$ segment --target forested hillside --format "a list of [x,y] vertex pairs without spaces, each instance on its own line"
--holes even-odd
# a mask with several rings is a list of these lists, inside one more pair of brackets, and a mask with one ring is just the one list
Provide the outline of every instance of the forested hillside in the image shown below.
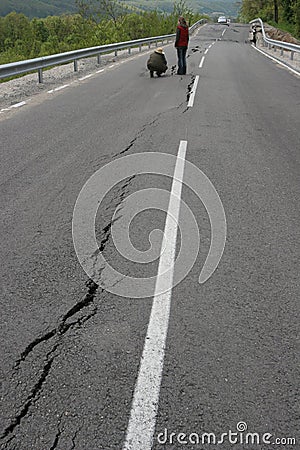
[[30,19],[23,14],[13,12],[4,17],[0,17],[0,64],[6,63],[89,47],[159,35],[175,33],[179,13],[183,13],[189,22],[193,23],[204,16],[192,13],[181,1],[180,5],[175,3],[172,13],[160,13],[156,11],[143,11],[139,13],[133,13],[126,10],[118,10],[116,15],[108,8],[102,17],[85,17],[79,14],[56,16],[50,16],[46,18]]
[[[164,34],[174,33],[179,14],[184,14],[190,23],[200,19],[203,15],[190,8],[189,3],[184,0],[178,0],[172,3],[173,9],[170,13],[150,10],[132,10],[128,1],[125,8],[120,6],[120,4],[111,0],[102,0],[102,10],[98,9],[97,13],[87,8],[89,0],[79,0],[76,5],[78,13],[49,16],[45,18],[30,18],[21,13],[12,12],[4,17],[0,17],[0,64],[83,48],[117,42]],[[300,37],[300,0],[243,0],[240,19],[246,22],[260,16],[264,21],[278,23],[278,26],[288,31],[296,37]],[[62,1],[56,0],[55,4],[68,4],[67,0]],[[27,0],[27,5],[34,0]]]
[[[0,5],[0,16],[4,16],[12,12],[17,12],[25,14],[28,18],[42,18],[51,15],[60,15],[64,13],[76,13],[78,10],[77,4],[82,3],[99,5],[99,0],[87,0],[82,2],[74,0],[1,0]],[[205,14],[210,14],[214,12],[221,12],[230,16],[236,16],[238,12],[239,2],[232,0],[188,0],[187,2],[188,6],[196,12],[199,12]],[[156,10],[170,12],[173,10],[174,0],[124,0],[120,2],[127,5],[136,7],[143,10]]]
[[25,14],[28,18],[39,17],[46,17],[49,15],[60,15],[64,13],[75,13],[77,9],[75,2],[75,0],[1,0],[0,5],[0,16],[4,16],[12,12],[16,12]]
[[242,0],[241,15],[241,20],[249,22],[253,18],[261,17],[262,20],[273,24],[282,29],[288,31],[293,35],[298,38],[300,37],[300,0]]
[[[189,7],[195,11],[210,15],[215,12],[223,13],[229,16],[236,17],[238,13],[239,7],[239,2],[232,0],[188,0],[187,3]],[[173,1],[169,0],[125,0],[124,3],[132,5],[139,8],[148,9],[157,9],[165,11],[171,11],[173,7]]]

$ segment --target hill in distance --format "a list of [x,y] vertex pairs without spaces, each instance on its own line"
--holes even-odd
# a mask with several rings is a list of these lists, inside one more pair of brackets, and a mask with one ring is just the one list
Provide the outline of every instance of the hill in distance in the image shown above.
[[[74,0],[1,0],[0,7],[0,16],[4,16],[14,11],[18,13],[22,13],[30,18],[37,17],[42,18],[50,15],[73,14],[79,11],[78,10]],[[223,13],[228,16],[235,17],[237,14],[239,6],[237,0],[187,0],[186,3],[194,12],[198,12],[210,15],[215,12]],[[156,9],[162,11],[171,12],[173,8],[173,0],[123,0],[123,3],[145,10],[151,10]]]
[[[233,17],[237,16],[240,5],[236,0],[187,0],[186,3],[194,12],[198,12],[203,14],[212,15],[215,13],[223,14],[227,16]],[[144,10],[155,9],[163,11],[171,12],[173,8],[174,1],[170,0],[124,0],[123,2],[132,6],[134,6]]]

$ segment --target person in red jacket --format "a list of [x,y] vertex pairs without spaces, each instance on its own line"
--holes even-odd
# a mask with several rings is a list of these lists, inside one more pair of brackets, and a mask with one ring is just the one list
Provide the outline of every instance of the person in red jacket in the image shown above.
[[178,69],[177,73],[178,75],[182,75],[186,74],[186,54],[188,46],[189,37],[189,33],[188,26],[184,17],[179,17],[176,33],[175,48],[177,49],[178,63]]

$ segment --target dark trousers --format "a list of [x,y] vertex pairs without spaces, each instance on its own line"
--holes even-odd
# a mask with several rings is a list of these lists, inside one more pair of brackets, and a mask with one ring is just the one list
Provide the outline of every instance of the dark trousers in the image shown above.
[[177,47],[178,65],[178,69],[177,74],[181,75],[186,74],[186,57],[187,47]]

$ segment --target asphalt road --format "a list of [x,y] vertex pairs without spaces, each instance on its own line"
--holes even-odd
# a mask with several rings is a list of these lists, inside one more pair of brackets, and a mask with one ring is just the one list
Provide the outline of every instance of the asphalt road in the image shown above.
[[[175,76],[176,53],[172,44],[165,48],[169,69],[165,77],[150,79],[146,68],[147,54],[115,64],[90,78],[59,91],[38,96],[28,105],[10,112],[0,120],[1,150],[1,368],[1,450],[98,450],[203,449],[299,448],[299,280],[300,100],[299,77],[266,58],[246,43],[249,27],[231,23],[230,27],[206,25],[190,40],[187,76]],[[159,352],[158,398],[147,398],[148,386],[144,385],[136,429],[136,443],[125,442],[142,355],[155,291],[143,298],[134,299],[129,287],[121,287],[118,296],[89,279],[77,259],[72,238],[72,216],[77,197],[87,180],[106,164],[137,153],[155,152],[152,174],[135,173],[126,158],[118,166],[119,183],[104,198],[94,223],[100,251],[112,265],[130,277],[155,277],[159,269],[159,260],[140,265],[118,254],[111,235],[115,209],[121,215],[125,200],[130,194],[149,188],[171,190],[173,167],[168,168],[159,153],[173,154],[175,160],[181,141],[186,143],[185,159],[203,171],[219,194],[226,215],[227,235],[224,253],[216,270],[204,285],[197,282],[212,240],[208,211],[189,186],[192,181],[184,174],[181,198],[193,211],[200,233],[200,249],[195,263],[185,278],[171,290],[166,340],[157,354],[153,351],[145,383],[155,383],[156,357]],[[148,234],[155,229],[164,230],[166,214],[152,206],[135,217],[130,228],[132,243],[142,252],[149,248]],[[153,428],[153,444],[145,444],[138,426],[147,431]],[[195,237],[177,236],[177,247],[186,240],[192,254]],[[150,420],[143,408],[148,404],[154,405],[155,417]],[[160,191],[155,192],[165,209],[169,205]],[[252,436],[247,444],[245,426]],[[203,433],[213,433],[202,443]],[[170,177],[159,175],[171,171]]]

